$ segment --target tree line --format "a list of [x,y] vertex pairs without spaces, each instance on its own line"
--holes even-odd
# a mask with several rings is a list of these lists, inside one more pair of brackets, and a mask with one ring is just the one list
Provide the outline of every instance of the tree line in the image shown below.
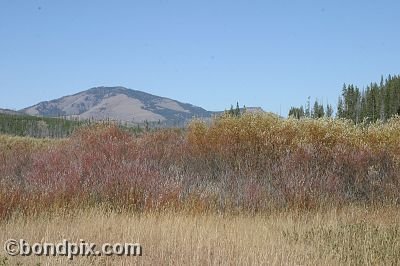
[[81,120],[77,118],[58,117],[56,118],[40,117],[25,115],[0,114],[0,134],[5,134],[17,136],[26,136],[40,138],[64,138],[69,136],[77,129],[84,126],[88,126],[94,123],[111,124],[117,124],[120,128],[135,134],[139,134],[144,130],[140,125],[134,126],[130,126],[126,123],[112,121],[108,119],[103,121],[97,121],[93,119],[89,119]]
[[[371,83],[365,88],[361,89],[353,84],[343,85],[342,92],[338,99],[336,117],[339,118],[351,119],[355,124],[362,122],[375,122],[378,120],[385,121],[395,115],[400,115],[400,76],[395,75],[393,76],[389,75],[385,80],[382,76],[380,83]],[[303,106],[299,107],[292,107],[289,112],[289,117],[294,117],[299,119],[303,117],[317,118],[324,117],[332,117],[334,112],[332,106],[328,104],[325,107],[316,100],[312,108],[310,105],[310,96],[305,108]]]
[[313,105],[311,107],[311,97],[308,97],[307,103],[305,107],[302,106],[298,107],[292,107],[289,111],[289,117],[294,117],[298,119],[305,117],[312,118],[332,117],[334,113],[334,112],[333,108],[331,104],[326,104],[326,106],[325,106],[316,99]]

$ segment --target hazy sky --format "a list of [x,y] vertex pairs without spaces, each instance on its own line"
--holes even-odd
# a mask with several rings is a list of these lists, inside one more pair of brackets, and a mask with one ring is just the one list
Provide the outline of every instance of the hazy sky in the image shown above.
[[0,107],[17,109],[84,90],[96,86],[124,86],[198,105],[210,110],[222,110],[239,101],[241,105],[262,107],[266,110],[286,115],[290,106],[304,104],[309,95],[335,104],[343,83],[353,83],[362,87],[373,81],[379,81],[381,75],[400,74],[400,15],[400,1],[333,1],[240,1],[232,0],[170,1],[166,0],[152,1],[86,1],[0,0]]

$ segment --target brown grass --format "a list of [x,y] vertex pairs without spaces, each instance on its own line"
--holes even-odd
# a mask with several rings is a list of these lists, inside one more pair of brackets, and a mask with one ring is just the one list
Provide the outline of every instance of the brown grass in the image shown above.
[[400,211],[395,208],[370,209],[359,207],[348,207],[341,210],[320,211],[316,212],[294,211],[257,215],[220,215],[214,214],[194,215],[172,212],[135,214],[110,212],[101,208],[43,214],[34,217],[18,216],[0,223],[0,242],[13,238],[22,238],[32,243],[39,242],[59,242],[65,239],[72,241],[84,240],[96,243],[137,242],[141,244],[144,252],[142,257],[106,257],[76,258],[73,262],[61,257],[42,258],[38,257],[6,257],[3,252],[0,260],[13,265],[33,265],[38,262],[44,265],[66,264],[77,265],[250,265],[398,265],[400,261]]

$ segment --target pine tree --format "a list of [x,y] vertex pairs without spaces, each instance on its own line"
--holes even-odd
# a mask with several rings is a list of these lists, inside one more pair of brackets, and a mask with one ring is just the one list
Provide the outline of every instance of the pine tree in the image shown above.
[[326,114],[325,112],[326,117],[331,118],[333,115],[333,109],[332,105],[328,104],[327,103],[326,110]]
[[337,113],[337,117],[339,118],[343,118],[344,116],[344,105],[342,97],[339,96],[338,102]]
[[337,116],[343,118],[347,118],[352,120],[357,123],[366,119],[370,122],[374,122],[379,120],[385,121],[398,112],[400,105],[400,77],[395,75],[393,76],[389,75],[387,79],[381,78],[379,85],[376,83],[370,83],[365,89],[361,91],[353,85],[343,85],[342,94],[338,101],[338,109]]
[[241,113],[239,105],[239,102],[237,102],[236,108],[234,112],[234,114],[237,118],[238,117],[242,114]]
[[234,116],[235,114],[235,112],[232,104],[231,107],[229,111],[228,110],[228,114],[231,116]]
[[311,116],[311,110],[310,101],[311,97],[309,96],[307,100],[305,114],[306,117],[310,118]]
[[321,118],[325,116],[325,112],[324,107],[322,104],[319,104],[318,100],[315,100],[312,113],[312,117],[315,118]]
[[298,119],[300,119],[304,117],[305,115],[304,108],[303,106],[299,107],[301,108],[293,107],[290,108],[288,116],[291,117]]

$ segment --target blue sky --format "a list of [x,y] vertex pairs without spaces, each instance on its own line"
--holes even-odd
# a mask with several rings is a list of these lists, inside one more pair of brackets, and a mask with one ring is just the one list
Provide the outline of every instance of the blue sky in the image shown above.
[[400,52],[399,17],[400,1],[237,1],[233,0],[171,1],[88,1],[0,0],[0,108],[20,109],[44,100],[49,100],[97,86],[124,86],[198,105],[210,110],[221,110],[239,101],[241,105],[262,107],[266,110],[286,115],[290,106],[304,104],[308,95],[335,104],[343,83],[352,83],[362,87],[373,81],[379,81],[381,75],[399,74]]

